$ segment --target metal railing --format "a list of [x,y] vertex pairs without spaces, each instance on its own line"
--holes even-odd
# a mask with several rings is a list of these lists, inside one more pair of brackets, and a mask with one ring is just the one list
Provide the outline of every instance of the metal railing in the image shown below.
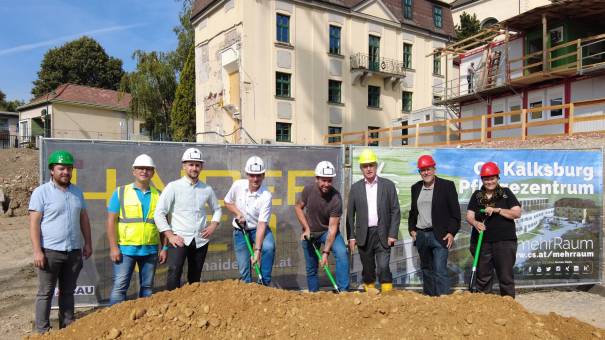
[[350,58],[351,70],[365,70],[400,76],[405,76],[405,70],[403,62],[397,60],[386,58],[381,57],[375,58],[366,54],[358,53],[351,56]]
[[0,149],[7,149],[25,147],[36,147],[36,142],[37,136],[23,136],[0,132]]

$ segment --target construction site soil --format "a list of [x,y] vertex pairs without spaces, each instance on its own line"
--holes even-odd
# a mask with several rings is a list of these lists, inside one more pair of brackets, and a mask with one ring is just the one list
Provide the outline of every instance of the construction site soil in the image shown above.
[[396,291],[383,294],[377,291],[365,293],[356,292],[336,294],[328,292],[312,293],[287,291],[234,281],[221,281],[188,285],[174,291],[161,292],[149,297],[122,303],[86,316],[64,329],[41,336],[33,336],[29,339],[253,339],[474,339],[597,339],[605,337],[605,331],[572,318],[563,317],[553,313],[543,316],[530,313],[512,299],[492,295],[461,293],[434,298],[407,291]]

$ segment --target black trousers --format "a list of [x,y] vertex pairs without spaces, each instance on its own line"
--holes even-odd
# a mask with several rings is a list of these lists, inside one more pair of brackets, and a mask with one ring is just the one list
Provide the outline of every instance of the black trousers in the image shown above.
[[52,300],[58,280],[59,292],[58,300],[59,308],[59,328],[63,328],[74,322],[74,291],[77,285],[77,279],[82,268],[83,262],[81,250],[65,251],[58,251],[47,249],[43,249],[46,258],[46,262],[43,269],[38,270],[39,285],[35,303],[35,321],[36,331],[40,333],[46,332],[50,330],[50,323],[49,319]]
[[208,243],[200,248],[196,248],[195,238],[188,246],[180,247],[170,247],[167,252],[167,262],[168,266],[167,283],[167,290],[173,290],[181,286],[181,278],[185,259],[187,259],[188,267],[187,279],[189,283],[200,282],[201,278],[201,274],[208,249]]
[[358,246],[360,257],[362,264],[362,279],[365,284],[373,284],[376,280],[376,269],[378,269],[378,276],[380,283],[392,283],[392,274],[389,267],[391,247],[385,248],[380,241],[377,227],[373,227],[368,229],[368,234],[366,239],[366,243],[363,247]]
[[[515,297],[515,288],[513,268],[516,260],[517,241],[512,240],[506,241],[483,242],[480,252],[479,260],[477,268],[477,277],[476,286],[479,291],[487,293],[491,292],[494,279],[494,271],[498,278],[501,295]],[[476,244],[471,244],[470,250],[473,257],[475,255]]]

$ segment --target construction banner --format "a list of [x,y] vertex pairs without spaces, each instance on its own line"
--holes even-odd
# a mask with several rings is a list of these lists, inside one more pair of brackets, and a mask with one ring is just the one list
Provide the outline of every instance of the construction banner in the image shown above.
[[[603,170],[603,150],[533,150],[459,149],[375,148],[379,160],[378,175],[392,180],[397,187],[402,214],[399,237],[398,241],[392,251],[390,264],[395,284],[405,286],[421,286],[421,278],[418,254],[408,233],[408,216],[411,205],[411,186],[421,179],[417,167],[417,160],[420,155],[427,154],[432,156],[436,162],[436,176],[455,181],[461,209],[462,227],[449,254],[448,269],[453,286],[468,286],[472,257],[469,248],[471,226],[465,220],[469,198],[481,185],[479,171],[483,163],[490,161],[497,163],[500,169],[500,184],[509,188],[519,200],[523,210],[521,218],[515,220],[518,246],[514,270],[517,287],[588,284],[602,282]],[[357,158],[362,149],[354,146],[351,151],[352,167],[352,180],[356,181],[362,178]],[[359,259],[355,254],[352,275],[353,282],[361,282],[361,265]]]
[[[145,153],[152,157],[157,167],[151,184],[161,190],[170,182],[182,177],[180,157],[188,147],[198,147],[202,152],[205,163],[199,178],[213,188],[221,204],[232,183],[237,179],[246,178],[243,168],[246,160],[255,154],[264,160],[267,170],[264,183],[273,194],[273,207],[269,225],[276,240],[276,249],[273,273],[273,283],[279,287],[290,288],[306,287],[305,261],[300,244],[301,228],[295,216],[294,205],[305,184],[314,183],[314,169],[317,163],[324,160],[330,161],[337,166],[337,175],[334,185],[341,193],[345,183],[342,168],[344,152],[340,147],[253,145],[204,145],[187,143],[140,142],[43,139],[41,150],[41,181],[48,181],[50,174],[45,164],[51,152],[61,149],[72,153],[76,161],[72,182],[83,190],[92,226],[93,256],[85,264],[79,278],[76,292],[76,304],[80,306],[103,304],[108,301],[112,285],[112,264],[110,260],[105,222],[108,201],[117,186],[131,183],[133,179],[131,164],[137,155]],[[220,225],[212,237],[202,274],[202,281],[228,279],[237,279],[239,275],[233,247],[231,220],[233,216],[223,207],[223,215]],[[159,265],[155,278],[155,291],[165,288],[167,265]],[[128,296],[135,297],[138,290],[138,274],[134,272]],[[321,276],[322,284],[329,285],[327,279]]]

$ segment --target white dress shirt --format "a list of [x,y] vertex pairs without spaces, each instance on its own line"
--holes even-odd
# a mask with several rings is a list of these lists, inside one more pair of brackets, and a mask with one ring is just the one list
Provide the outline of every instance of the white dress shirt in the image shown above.
[[[201,237],[201,232],[206,226],[206,203],[213,213],[212,218],[212,222],[219,222],[222,214],[221,209],[213,189],[208,185],[200,181],[192,183],[190,179],[185,176],[182,178],[169,183],[162,192],[159,199],[154,216],[154,220],[160,233],[171,229],[174,234],[181,236],[184,240],[185,245],[188,245],[195,239],[197,249],[207,244],[209,240]],[[169,214],[171,222],[170,225],[167,220]]]
[[259,222],[263,222],[268,223],[270,218],[272,206],[272,195],[263,184],[257,191],[253,192],[249,191],[249,183],[247,179],[241,179],[234,182],[231,187],[224,200],[225,203],[234,204],[237,208],[244,216],[246,220],[246,225],[248,229],[255,229]]
[[376,176],[373,182],[370,182],[366,179],[364,179],[365,183],[366,195],[368,207],[368,227],[378,226],[377,200],[378,175]]

